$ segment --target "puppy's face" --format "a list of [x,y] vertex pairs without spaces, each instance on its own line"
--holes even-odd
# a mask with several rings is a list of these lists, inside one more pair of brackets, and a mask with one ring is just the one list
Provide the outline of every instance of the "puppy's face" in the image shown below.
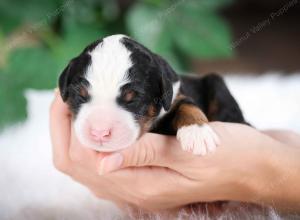
[[72,59],[61,75],[59,81],[59,86],[63,100],[67,102],[73,114],[75,132],[80,142],[84,145],[95,149],[99,151],[115,151],[126,147],[133,143],[141,134],[150,129],[156,119],[169,109],[173,99],[178,90],[179,84],[176,75],[169,65],[160,57],[152,53],[143,46],[123,35],[114,35],[95,42],[90,45],[77,57]]

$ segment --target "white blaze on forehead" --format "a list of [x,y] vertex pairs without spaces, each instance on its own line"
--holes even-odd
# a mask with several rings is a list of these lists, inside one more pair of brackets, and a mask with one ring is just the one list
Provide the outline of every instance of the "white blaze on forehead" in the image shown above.
[[[140,128],[138,124],[134,119],[134,115],[122,108],[116,103],[116,99],[120,91],[120,87],[129,82],[129,79],[127,74],[132,65],[130,57],[131,53],[123,44],[121,41],[126,36],[122,35],[114,35],[106,38],[89,53],[91,57],[91,62],[86,72],[86,78],[90,84],[89,89],[89,93],[92,100],[82,105],[76,118],[74,124],[76,134],[80,142],[85,146],[101,151],[114,151],[128,146],[134,142],[137,139],[140,132]],[[100,142],[94,139],[91,134],[91,130],[108,130],[110,133],[110,140],[105,142]]]
[[123,35],[114,35],[109,37],[104,38],[102,43],[99,44],[94,50],[90,52],[91,58],[91,64],[87,70],[87,79],[90,84],[90,93],[93,101],[115,100],[119,93],[120,87],[128,82],[127,72],[132,65],[130,58],[131,52],[125,47],[121,41],[122,38],[127,37]]

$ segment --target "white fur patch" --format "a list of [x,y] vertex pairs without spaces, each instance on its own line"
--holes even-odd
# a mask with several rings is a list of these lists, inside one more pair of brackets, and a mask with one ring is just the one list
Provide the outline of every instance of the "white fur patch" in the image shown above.
[[[179,91],[180,87],[180,80],[178,81],[174,83],[173,83],[172,87],[173,91],[172,102],[170,103],[173,103]],[[158,119],[162,117],[166,114],[166,110],[165,112],[164,108],[162,108],[158,116]]]
[[113,35],[103,39],[103,42],[96,47],[91,53],[90,51],[91,59],[91,64],[87,70],[86,75],[88,80],[90,84],[90,88],[89,93],[93,98],[92,102],[97,102],[105,100],[115,100],[119,93],[121,86],[129,82],[128,81],[127,70],[133,65],[130,58],[131,52],[119,41],[126,36],[122,35]]
[[193,154],[200,155],[206,155],[207,153],[215,151],[217,146],[221,143],[219,139],[215,132],[212,130],[210,126],[206,124],[202,125],[192,124],[194,125],[184,126],[177,131],[177,139],[180,141],[182,149],[186,151],[192,152]]
[[172,87],[173,87],[173,91],[172,102],[172,104],[175,99],[179,91],[180,87],[180,80],[176,82],[175,82]]

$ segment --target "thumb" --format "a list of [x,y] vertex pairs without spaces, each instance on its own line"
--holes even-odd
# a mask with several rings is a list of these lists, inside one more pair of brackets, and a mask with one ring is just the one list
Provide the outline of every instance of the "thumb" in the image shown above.
[[168,153],[166,152],[172,147],[167,145],[171,144],[168,137],[161,135],[148,133],[143,135],[139,140],[125,150],[111,154],[102,159],[100,163],[100,169],[99,173],[101,175],[120,169],[128,167],[156,166],[163,166],[166,162]]

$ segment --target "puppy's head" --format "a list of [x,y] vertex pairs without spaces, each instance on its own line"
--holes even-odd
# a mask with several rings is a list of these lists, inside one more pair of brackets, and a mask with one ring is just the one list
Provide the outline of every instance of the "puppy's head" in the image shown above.
[[178,90],[179,85],[177,76],[170,66],[160,57],[133,40],[123,35],[113,35],[97,41],[86,47],[80,55],[72,59],[59,78],[59,86],[62,98],[69,106],[73,114],[75,132],[80,142],[84,145],[95,149],[99,151],[115,151],[126,147],[133,143],[141,134],[149,130],[157,118],[170,108],[172,102]]

